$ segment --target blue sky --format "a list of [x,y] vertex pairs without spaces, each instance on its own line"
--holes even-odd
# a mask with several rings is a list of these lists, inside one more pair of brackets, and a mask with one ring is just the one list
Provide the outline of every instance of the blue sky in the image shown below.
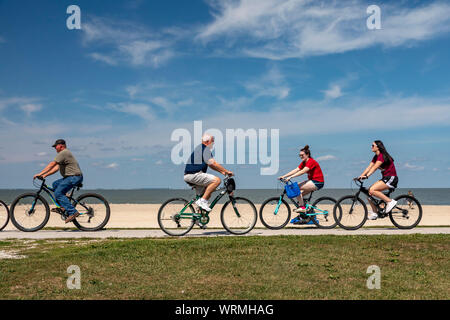
[[[0,188],[30,188],[32,176],[53,159],[55,152],[50,146],[57,138],[64,138],[80,162],[88,188],[183,188],[183,166],[173,164],[169,155],[176,142],[170,140],[173,131],[178,128],[193,130],[194,121],[202,120],[204,129],[280,129],[280,175],[299,165],[298,150],[307,143],[325,172],[327,188],[349,187],[351,178],[360,174],[372,158],[370,147],[372,140],[381,139],[395,159],[401,187],[450,187],[450,4],[444,1],[322,1],[284,0],[124,1],[0,0]],[[275,188],[277,175],[265,176],[260,174],[260,165],[234,165],[225,165],[237,174],[238,186],[246,188]],[[81,30],[68,30],[66,8],[74,3],[81,8]],[[366,25],[368,5],[377,4],[381,10],[381,30],[369,30]]]

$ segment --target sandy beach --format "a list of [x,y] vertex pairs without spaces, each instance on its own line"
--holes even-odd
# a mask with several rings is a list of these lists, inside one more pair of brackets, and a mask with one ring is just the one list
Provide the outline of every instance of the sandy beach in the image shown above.
[[[109,228],[159,228],[157,220],[157,215],[161,204],[111,204],[111,217],[106,227]],[[450,226],[450,206],[436,206],[430,205],[428,206],[423,206],[423,215],[419,226]],[[211,213],[210,216],[211,219],[208,228],[222,228],[220,220],[220,211],[223,205],[217,205]],[[73,224],[66,225],[57,214],[51,213],[50,219],[46,227],[73,227]],[[393,226],[389,218],[367,221],[365,227],[378,226]],[[10,221],[5,230],[16,230]],[[258,221],[255,228],[264,228],[260,221],[258,215]],[[290,227],[303,228],[307,226],[294,226],[289,224]],[[255,204],[256,208],[259,213],[260,204]]]

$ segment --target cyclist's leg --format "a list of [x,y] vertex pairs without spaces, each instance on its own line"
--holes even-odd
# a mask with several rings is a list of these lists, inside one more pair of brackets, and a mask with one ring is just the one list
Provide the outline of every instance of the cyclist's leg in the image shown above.
[[318,190],[318,189],[314,183],[310,180],[308,180],[299,184],[300,190],[301,190],[301,194],[297,197],[298,202],[299,200],[300,207],[304,207],[304,203],[303,196],[305,196],[314,191]]
[[205,200],[209,200],[213,191],[219,186],[221,182],[220,178],[213,175],[201,172],[197,172],[199,173],[184,175],[184,181],[195,186],[198,196],[203,194],[202,198]]
[[[378,198],[388,203],[392,200],[381,191],[389,190],[389,186],[386,185],[386,183],[381,180],[380,180],[376,182],[369,188],[369,193],[370,195]],[[376,212],[376,208],[369,200],[369,202],[374,210],[374,212]]]
[[61,183],[64,179],[61,179],[54,181],[52,185],[53,190],[56,190],[57,188]]
[[55,196],[55,197],[58,202],[66,211],[67,215],[71,216],[77,212],[66,196],[66,193],[71,190],[74,186],[78,185],[82,181],[82,177],[75,176],[73,177],[67,177],[63,179],[60,183],[58,183],[56,188],[54,192]]

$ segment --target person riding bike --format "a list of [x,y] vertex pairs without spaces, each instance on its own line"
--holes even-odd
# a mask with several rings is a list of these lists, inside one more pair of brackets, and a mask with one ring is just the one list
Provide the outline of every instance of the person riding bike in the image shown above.
[[[387,151],[381,140],[377,140],[372,143],[372,152],[375,153],[374,157],[369,165],[360,176],[359,179],[366,179],[378,169],[380,169],[382,173],[382,179],[374,183],[369,189],[369,194],[378,198],[386,202],[385,213],[389,213],[395,206],[397,202],[385,195],[382,191],[390,189],[397,189],[398,179],[394,162],[394,160]],[[375,220],[378,218],[377,209],[375,205],[369,200],[372,211],[369,211],[369,220]]]
[[[63,178],[55,181],[53,186],[55,197],[58,202],[65,210],[65,214],[68,216],[64,223],[69,223],[80,215],[78,211],[75,209],[66,196],[66,193],[75,187],[81,184],[83,180],[83,175],[77,161],[69,149],[68,150],[64,139],[58,139],[52,147],[56,149],[57,155],[54,160],[47,165],[42,171],[34,176],[34,178],[45,178],[55,173],[59,170]],[[54,211],[59,209],[57,207],[51,210]]]
[[195,204],[209,213],[211,210],[208,201],[210,199],[211,195],[221,183],[221,179],[207,172],[208,167],[210,167],[214,170],[224,175],[233,176],[234,174],[215,161],[212,155],[211,149],[213,148],[214,140],[213,136],[206,134],[202,137],[202,143],[196,147],[187,161],[184,173],[184,181],[190,185],[194,185],[197,195],[203,196],[197,200]]
[[[278,179],[285,179],[287,183],[291,178],[297,177],[306,173],[308,174],[308,180],[305,181],[299,184],[300,190],[301,192],[297,199],[299,203],[300,207],[293,212],[300,213],[304,213],[306,210],[304,203],[303,196],[315,191],[322,189],[324,185],[324,178],[323,173],[320,166],[318,162],[311,157],[311,153],[308,144],[303,149],[301,149],[299,155],[302,160],[300,164],[297,168],[282,176]],[[300,215],[299,215],[290,222],[296,224],[303,224],[304,222]]]

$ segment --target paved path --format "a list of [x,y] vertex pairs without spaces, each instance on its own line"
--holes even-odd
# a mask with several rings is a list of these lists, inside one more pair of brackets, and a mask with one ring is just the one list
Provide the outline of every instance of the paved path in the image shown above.
[[[33,233],[27,233],[16,231],[4,231],[0,232],[0,239],[67,239],[94,238],[98,239],[113,238],[158,238],[169,237],[160,230],[135,230],[128,229],[124,230],[107,230],[96,232],[83,232],[75,230],[71,231],[55,230],[43,230]],[[450,234],[450,227],[439,227],[417,228],[410,230],[401,230],[394,228],[377,228],[361,229],[354,231],[348,231],[341,229],[324,230],[311,227],[312,228],[292,229],[287,228],[280,230],[255,229],[245,236],[262,236],[285,235],[300,235],[304,236],[323,235],[391,235],[414,234]],[[187,236],[191,237],[208,236],[233,236],[222,229],[211,229],[201,230],[195,227]]]

